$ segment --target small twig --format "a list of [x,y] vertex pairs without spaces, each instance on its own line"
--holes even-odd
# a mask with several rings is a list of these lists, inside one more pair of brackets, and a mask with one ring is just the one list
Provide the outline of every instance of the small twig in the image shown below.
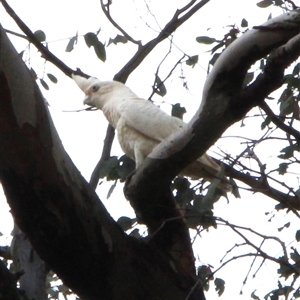
[[104,142],[104,144],[100,160],[98,162],[92,173],[90,181],[90,184],[93,189],[96,189],[99,181],[99,171],[101,168],[103,164],[110,156],[111,149],[115,134],[115,132],[114,128],[110,125],[108,125]]
[[294,128],[287,125],[277,116],[276,116],[264,100],[259,106],[267,115],[276,126],[281,129],[285,132],[293,136],[296,140],[299,145],[300,145],[300,132],[295,129]]
[[[225,220],[221,218],[215,218],[219,221],[222,222],[226,225],[228,226],[243,239],[250,246],[254,248],[257,252],[259,254],[263,257],[269,260],[273,261],[277,263],[282,263],[291,268],[298,274],[298,272],[300,276],[300,272],[294,269],[288,262],[287,264],[288,257],[286,248],[284,242],[282,242],[279,238],[266,236],[259,233],[250,228],[242,227],[244,226],[239,226],[232,224]],[[281,245],[284,255],[285,261],[284,259],[284,263],[282,259],[277,259],[268,255],[268,254],[263,251],[249,240],[245,235],[241,233],[238,229],[242,229],[248,231],[257,235],[263,238],[264,239],[271,239],[276,241]]]
[[20,34],[18,33],[4,28],[4,31],[9,34],[22,38],[28,40],[28,37],[25,35]]
[[[159,34],[153,39],[144,45],[139,47],[138,51],[136,53],[128,63],[115,75],[114,79],[121,82],[125,83],[128,77],[142,62],[149,53],[161,42],[167,38],[179,27],[192,16],[200,9],[211,0],[203,0],[198,3],[194,6],[188,11],[187,10],[197,1],[193,0],[187,5],[181,9],[177,10],[172,18],[165,26]],[[185,12],[187,11],[180,19],[179,15]]]
[[8,4],[5,0],[1,0],[1,2],[6,11],[13,19],[22,31],[24,32],[27,37],[29,42],[33,44],[40,52],[41,53],[43,58],[44,58],[52,63],[58,68],[66,75],[70,77],[71,77],[72,73],[76,73],[82,76],[88,78],[86,77],[90,77],[79,70],[73,70],[69,67],[62,61],[58,58],[45,46],[37,39],[33,33],[29,28],[19,17],[14,11]]
[[[167,80],[172,74],[176,68],[182,61],[185,57],[187,55],[183,55],[183,57],[179,59],[167,75],[164,80],[162,80],[161,84],[156,87],[154,86],[152,87],[152,91],[150,97],[149,95],[148,100],[151,100],[152,96],[156,93],[156,90],[160,88],[160,86],[166,82]],[[158,77],[159,70],[161,65],[163,62],[167,57],[170,53],[170,51],[169,51],[160,63],[156,71],[155,76]]]
[[1,257],[5,259],[10,260],[12,259],[11,250],[9,246],[0,246],[0,257]]
[[299,213],[295,210],[300,210],[300,198],[295,195],[293,196],[282,192],[270,186],[266,186],[264,182],[261,182],[255,178],[251,176],[240,171],[235,170],[234,168],[224,163],[225,170],[225,174],[246,184],[250,186],[255,192],[259,192],[279,202],[286,207],[290,209],[299,217],[300,217]]
[[[250,267],[243,282],[240,292],[240,294],[242,293],[243,289],[243,288],[246,284],[251,271],[257,258],[257,256],[254,256],[254,257],[250,265]],[[260,245],[259,248],[261,248],[265,240],[263,240]]]
[[111,23],[111,24],[119,30],[127,39],[133,43],[139,45],[137,46],[141,46],[141,41],[137,41],[134,39],[112,18],[110,12],[109,7],[111,4],[112,3],[108,1],[108,3],[106,4],[103,3],[103,0],[101,0],[101,6],[102,10],[107,18]]
[[[226,261],[219,267],[213,272],[212,271],[211,276],[206,279],[206,281],[207,283],[210,279],[212,277],[221,269],[225,266],[232,261],[236,260],[240,258],[245,258],[253,256],[260,256],[256,253],[246,253],[248,254],[244,254],[236,256],[235,256]],[[195,291],[197,287],[201,287],[202,283],[201,284],[201,279],[198,279],[194,285],[191,289],[189,293],[185,299],[185,300],[189,300],[191,296],[192,296],[194,291]]]
[[236,244],[230,248],[230,249],[226,251],[225,255],[220,259],[220,263],[224,262],[223,261],[229,253],[231,253],[234,249],[238,247],[248,245],[245,243],[241,243],[243,244]]

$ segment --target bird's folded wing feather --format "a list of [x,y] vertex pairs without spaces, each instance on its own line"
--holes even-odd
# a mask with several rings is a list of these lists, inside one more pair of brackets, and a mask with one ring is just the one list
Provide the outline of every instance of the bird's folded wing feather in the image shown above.
[[142,133],[144,135],[154,140],[161,141],[177,131],[182,129],[186,125],[181,119],[170,116],[163,111],[151,102],[140,98],[134,99],[131,98],[130,100],[121,102],[117,107],[117,109],[122,118],[125,119],[127,125]]

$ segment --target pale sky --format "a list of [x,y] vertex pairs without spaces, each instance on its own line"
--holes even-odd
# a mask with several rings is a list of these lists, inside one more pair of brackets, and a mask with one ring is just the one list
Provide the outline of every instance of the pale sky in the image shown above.
[[[80,36],[90,31],[94,32],[101,28],[99,38],[103,43],[119,34],[104,18],[98,0],[82,1],[72,1],[10,0],[9,3],[22,20],[34,31],[40,29],[45,31],[50,49],[71,68],[79,68],[84,72],[102,79],[109,80],[120,70],[137,49],[130,44],[120,45],[110,45],[107,49],[107,61],[103,63],[95,57],[93,50],[87,48],[81,36],[73,52],[69,53],[64,52],[69,38],[75,35],[77,31]],[[167,83],[168,94],[163,98],[155,96],[156,105],[162,102],[161,107],[170,113],[171,105],[181,101],[188,111],[185,117],[185,122],[190,119],[200,103],[202,87],[205,81],[209,46],[203,46],[195,41],[196,36],[207,35],[221,39],[227,30],[226,25],[240,25],[242,18],[248,19],[249,26],[258,25],[266,21],[270,13],[270,9],[260,9],[254,4],[259,1],[221,0],[213,0],[176,32],[172,49],[173,53],[163,66],[160,75],[164,77],[182,55],[181,50],[190,55],[199,54],[199,62],[195,68],[184,67],[184,74],[188,82],[189,92],[182,88],[181,71],[177,70]],[[49,83],[50,91],[41,89],[50,106],[50,112],[66,150],[83,176],[88,180],[92,171],[100,156],[107,123],[101,112],[65,112],[84,108],[82,103],[83,95],[73,82],[48,62],[45,70],[58,78],[58,84]],[[268,199],[260,194],[253,194],[241,191],[242,199],[236,199],[232,196],[228,205],[224,197],[215,206],[215,214],[235,224],[251,228],[267,235],[276,235],[284,239],[288,245],[296,246],[293,235],[297,227],[293,216],[282,211],[268,223],[270,216],[266,212],[274,212],[275,201]],[[112,15],[126,30],[135,39],[145,42],[154,37],[159,29],[172,15],[176,8],[184,6],[186,1],[170,1],[167,8],[158,0],[146,1],[156,19],[146,10],[145,1],[129,0],[113,0]],[[258,267],[258,262],[248,277],[248,281],[243,290],[243,295],[238,295],[253,259],[236,260],[218,272],[215,277],[223,278],[226,282],[225,294],[219,299],[225,300],[234,299],[244,300],[249,299],[251,292],[257,289],[256,294],[263,298],[266,293],[277,286],[276,266],[267,261],[254,280],[252,275]],[[209,264],[216,268],[220,265],[220,260],[234,244],[242,242],[230,229],[219,226],[218,230],[211,228],[195,241],[195,254],[198,259],[197,264]],[[127,84],[140,97],[149,98],[157,66],[169,49],[169,43],[165,43],[157,48],[129,78]],[[122,194],[122,184],[118,183],[116,190],[110,198],[105,199],[112,182],[103,182],[97,192],[110,213],[116,219],[124,215],[134,216],[132,209]],[[4,235],[0,240],[1,245],[9,242],[9,236],[12,226],[12,222],[4,196],[0,195],[0,230]],[[246,119],[246,127],[234,126],[225,135],[237,135],[257,138],[262,135],[258,123],[254,129]],[[219,141],[217,146],[227,153],[238,153],[246,147],[239,139],[232,140],[225,138]],[[35,48],[30,46],[31,59],[30,64],[41,77],[44,71],[44,65]],[[20,32],[14,23],[0,7],[0,17],[4,28]],[[275,148],[282,149],[281,145],[272,145],[273,154],[267,149],[259,149],[264,158],[271,160],[278,155]],[[281,251],[275,242],[265,245],[272,255],[281,256]],[[25,50],[27,43],[9,35],[18,51]],[[240,247],[228,253],[228,258],[248,251]],[[211,283],[211,288],[207,295],[208,300],[214,299],[218,297]],[[289,230],[276,231],[290,220],[294,220]],[[111,155],[120,155],[121,151],[116,140]],[[213,152],[219,150],[215,147],[208,153],[215,157],[220,158]],[[281,9],[274,9],[273,16],[281,13]],[[299,180],[293,176],[290,180]],[[260,242],[254,236],[253,241]]]

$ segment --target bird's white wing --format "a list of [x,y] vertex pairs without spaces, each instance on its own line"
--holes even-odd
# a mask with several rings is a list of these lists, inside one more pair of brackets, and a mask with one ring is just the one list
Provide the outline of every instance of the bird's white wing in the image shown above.
[[143,99],[138,98],[134,99],[129,99],[131,100],[123,101],[119,105],[118,103],[117,109],[122,118],[125,120],[127,125],[133,128],[144,135],[152,139],[160,142],[175,132],[182,129],[186,124],[180,119],[169,115],[163,111],[151,102]]

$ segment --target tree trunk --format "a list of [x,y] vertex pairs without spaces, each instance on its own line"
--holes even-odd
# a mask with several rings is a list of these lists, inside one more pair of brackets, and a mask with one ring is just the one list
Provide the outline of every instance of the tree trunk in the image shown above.
[[[5,57],[0,66],[0,124],[0,178],[9,204],[16,223],[28,238],[36,252],[63,281],[67,285],[83,299],[123,300],[144,299],[184,300],[197,282],[194,268],[190,271],[190,263],[187,264],[189,271],[184,270],[182,262],[169,254],[170,244],[166,248],[162,245],[158,245],[151,240],[135,239],[126,235],[110,216],[94,191],[80,174],[64,150],[56,132],[43,98],[29,71],[12,46],[3,30],[0,30],[0,56]],[[201,288],[197,286],[189,299],[205,299]],[[166,239],[160,238],[160,244]],[[162,228],[160,235],[165,232]],[[182,221],[180,226],[185,226]]]

